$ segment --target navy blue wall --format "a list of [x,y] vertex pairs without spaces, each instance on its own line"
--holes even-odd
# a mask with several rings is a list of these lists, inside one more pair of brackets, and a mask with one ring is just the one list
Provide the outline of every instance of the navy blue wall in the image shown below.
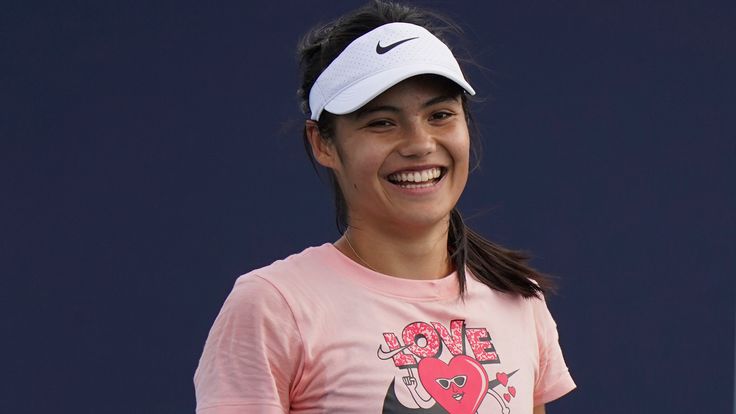
[[[301,148],[293,50],[299,34],[314,23],[337,15],[361,3],[320,1],[250,5],[245,2],[63,2],[3,4],[0,19],[0,303],[2,325],[0,395],[3,413],[193,413],[194,402],[191,378],[209,328],[236,276],[308,246],[336,239],[329,192],[312,171]],[[688,412],[721,413],[733,410],[734,310],[736,258],[735,79],[736,2],[530,1],[483,4],[468,0],[424,2],[454,16],[467,30],[468,49],[486,70],[471,69],[472,82],[485,101],[474,108],[486,143],[482,168],[474,174],[461,204],[472,225],[499,242],[535,253],[534,265],[559,277],[560,293],[549,301],[561,331],[563,348],[579,389],[548,408],[551,413]]]

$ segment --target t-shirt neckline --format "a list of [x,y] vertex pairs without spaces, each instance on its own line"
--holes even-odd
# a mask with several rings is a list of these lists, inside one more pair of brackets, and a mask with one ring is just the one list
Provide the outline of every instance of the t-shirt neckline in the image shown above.
[[329,262],[333,264],[341,277],[349,279],[370,289],[389,296],[418,300],[435,300],[453,298],[459,295],[458,277],[457,270],[440,279],[408,279],[384,274],[368,268],[347,256],[331,243],[324,243],[321,248],[329,257]]

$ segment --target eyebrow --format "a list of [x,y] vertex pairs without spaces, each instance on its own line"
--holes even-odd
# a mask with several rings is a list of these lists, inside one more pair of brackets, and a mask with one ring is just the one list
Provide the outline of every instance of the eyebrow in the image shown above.
[[[355,118],[358,119],[372,113],[384,111],[395,113],[401,112],[400,108],[390,105],[382,105],[378,106],[365,106],[357,110],[355,114]],[[426,108],[436,104],[451,101],[458,101],[459,95],[455,94],[449,95],[440,95],[433,98],[429,100],[422,104],[422,108]]]

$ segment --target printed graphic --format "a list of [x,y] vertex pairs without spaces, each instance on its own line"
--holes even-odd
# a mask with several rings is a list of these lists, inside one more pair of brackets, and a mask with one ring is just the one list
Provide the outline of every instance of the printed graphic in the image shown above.
[[390,383],[384,402],[383,413],[399,414],[408,413],[439,414],[476,414],[482,404],[493,407],[489,413],[511,414],[511,403],[518,393],[509,380],[518,370],[508,373],[491,369],[501,362],[487,328],[467,328],[464,320],[452,320],[447,327],[438,322],[413,322],[405,326],[400,337],[391,332],[383,333],[383,343],[378,347],[377,355],[380,360],[392,362],[397,369],[406,370],[406,375],[402,376],[403,385],[417,407],[409,407],[400,401],[396,388],[402,385],[395,380]]
[[489,381],[486,371],[476,360],[465,355],[457,355],[452,358],[449,364],[435,358],[426,358],[421,360],[418,367],[419,379],[426,390],[433,399],[450,413],[474,414],[485,396]]

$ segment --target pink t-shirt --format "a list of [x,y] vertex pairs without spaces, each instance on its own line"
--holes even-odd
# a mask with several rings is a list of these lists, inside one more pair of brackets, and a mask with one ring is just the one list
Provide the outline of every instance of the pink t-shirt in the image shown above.
[[311,248],[239,277],[209,333],[194,379],[198,414],[263,413],[370,413],[531,414],[533,407],[554,400],[575,388],[560,349],[555,324],[544,301],[496,292],[468,275],[466,300],[460,299],[456,273],[439,280],[408,280],[376,273],[350,260],[331,244]]

